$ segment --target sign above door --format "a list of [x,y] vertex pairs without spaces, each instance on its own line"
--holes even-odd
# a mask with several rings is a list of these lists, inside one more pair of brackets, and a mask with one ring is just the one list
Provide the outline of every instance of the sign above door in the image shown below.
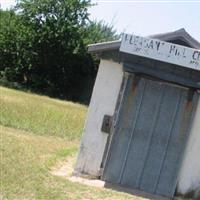
[[165,62],[173,64],[192,69],[199,70],[200,72],[200,50],[186,47],[184,46],[171,43],[155,39],[154,39],[143,37],[127,34],[123,34],[123,37],[121,42],[120,51],[123,52],[131,54],[148,58]]

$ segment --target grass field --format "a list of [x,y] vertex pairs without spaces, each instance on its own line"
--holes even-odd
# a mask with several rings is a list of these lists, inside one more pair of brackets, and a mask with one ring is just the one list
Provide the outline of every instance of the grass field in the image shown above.
[[71,182],[64,178],[53,176],[49,170],[59,162],[67,158],[76,156],[80,138],[85,118],[87,107],[81,105],[49,98],[44,96],[39,96],[1,87],[0,88],[0,157],[1,155],[0,164],[0,199],[8,199],[12,200],[17,199],[21,200],[26,199],[39,199],[43,200],[56,199],[60,200],[64,199],[77,200],[98,200],[102,199],[111,200],[120,200],[125,199],[140,200],[141,198],[120,192],[112,191],[114,190],[91,187]]

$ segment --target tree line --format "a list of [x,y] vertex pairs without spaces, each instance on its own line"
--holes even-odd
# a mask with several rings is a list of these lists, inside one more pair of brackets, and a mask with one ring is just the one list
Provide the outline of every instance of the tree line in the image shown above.
[[90,98],[91,93],[98,68],[99,61],[94,55],[90,55],[87,51],[87,45],[92,43],[101,42],[118,39],[116,32],[112,25],[108,25],[102,21],[90,21],[88,8],[93,6],[90,0],[21,0],[13,9],[5,10],[0,9],[0,83],[2,84],[29,90],[55,97],[84,103],[88,103]]

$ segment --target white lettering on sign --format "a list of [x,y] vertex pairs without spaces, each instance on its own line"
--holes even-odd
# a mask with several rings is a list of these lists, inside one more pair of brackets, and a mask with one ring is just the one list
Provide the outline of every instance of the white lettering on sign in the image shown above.
[[186,47],[184,46],[171,43],[158,40],[154,39],[137,36],[134,35],[124,34],[122,40],[120,48],[120,51],[123,52],[139,56],[141,56],[161,61],[181,66],[197,70],[200,70],[200,50],[195,49]]

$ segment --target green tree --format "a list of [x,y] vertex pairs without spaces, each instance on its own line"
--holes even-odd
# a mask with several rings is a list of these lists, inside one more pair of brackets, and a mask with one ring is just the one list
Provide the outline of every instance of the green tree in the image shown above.
[[10,10],[6,11],[0,10],[0,27],[1,25],[0,34],[0,68],[1,76],[7,77],[8,81],[13,81],[17,82],[22,83],[26,82],[26,77],[27,69],[31,69],[32,65],[32,61],[37,58],[37,54],[34,51],[32,47],[32,33],[29,27],[24,26],[20,18],[20,16],[15,13],[14,10]]
[[87,102],[91,93],[92,88],[96,74],[98,61],[95,57],[87,53],[87,45],[90,43],[116,39],[116,34],[112,26],[110,26],[101,21],[99,22],[90,22],[88,9],[91,5],[90,0],[21,0],[14,11],[1,11],[5,16],[9,14],[9,17],[2,17],[1,22],[3,27],[0,38],[0,52],[3,52],[0,64],[2,74],[10,81],[15,81],[27,87],[49,95],[79,101],[83,101]]
[[73,98],[73,90],[78,87],[81,78],[87,71],[87,69],[83,67],[84,57],[82,50],[83,42],[81,32],[82,28],[88,19],[88,14],[87,9],[90,5],[90,1],[86,0],[21,0],[20,5],[16,6],[24,26],[30,27],[33,38],[32,45],[33,50],[37,53],[38,60],[29,60],[32,65],[31,72],[26,75],[27,83],[33,87],[46,91],[50,94],[67,98]]
[[16,44],[17,36],[17,17],[14,12],[15,11],[6,11],[0,10],[0,56],[0,66],[1,76],[4,75],[5,75],[11,78],[11,80],[13,80],[15,75],[18,73],[17,68],[18,67],[14,67],[17,61],[17,48]]
[[118,40],[119,38],[119,36],[114,28],[115,27],[111,24],[108,24],[103,21],[104,20],[99,21],[95,20],[96,21],[89,21],[87,24],[85,34],[86,34],[84,38],[84,42],[87,44],[97,43],[101,42],[105,42],[114,40]]

